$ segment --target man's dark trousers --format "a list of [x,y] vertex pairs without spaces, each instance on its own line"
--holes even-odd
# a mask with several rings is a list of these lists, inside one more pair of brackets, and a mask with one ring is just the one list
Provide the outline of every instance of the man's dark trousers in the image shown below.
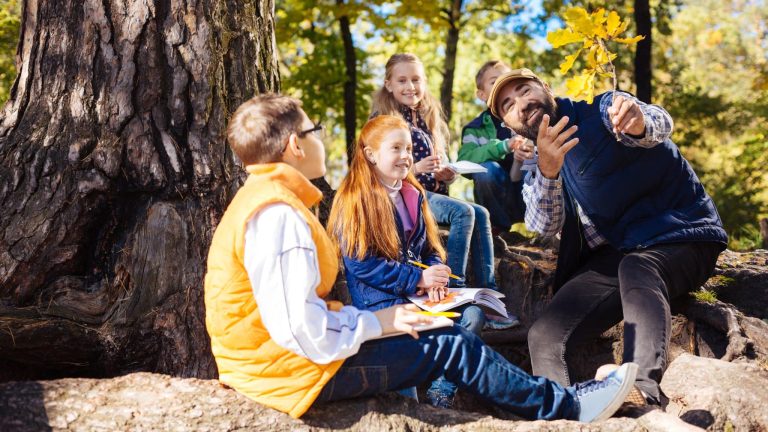
[[626,253],[621,252],[608,245],[599,247],[590,254],[585,263],[557,292],[543,314],[530,329],[528,340],[534,375],[544,376],[566,386],[570,385],[567,363],[569,354],[578,349],[578,344],[593,341],[603,332],[624,319],[624,362],[632,361],[640,365],[636,386],[646,394],[652,402],[658,403],[660,396],[659,382],[666,366],[671,324],[670,300],[699,288],[712,274],[717,258],[724,245],[715,241],[662,244]]

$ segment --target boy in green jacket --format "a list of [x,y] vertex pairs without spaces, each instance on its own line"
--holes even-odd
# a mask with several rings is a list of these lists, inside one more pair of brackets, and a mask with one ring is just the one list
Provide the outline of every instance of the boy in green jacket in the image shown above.
[[[525,213],[525,205],[522,198],[522,180],[511,181],[510,172],[514,160],[522,161],[533,158],[533,148],[532,144],[503,125],[501,120],[492,115],[489,109],[487,109],[463,128],[462,135],[462,144],[458,154],[458,160],[466,160],[480,164],[486,168],[488,172],[468,175],[474,182],[474,201],[488,209],[494,234],[509,231],[513,223],[522,221]],[[485,63],[476,74],[477,97],[486,103],[494,83],[499,76],[512,70],[507,64],[498,60],[492,60]]]

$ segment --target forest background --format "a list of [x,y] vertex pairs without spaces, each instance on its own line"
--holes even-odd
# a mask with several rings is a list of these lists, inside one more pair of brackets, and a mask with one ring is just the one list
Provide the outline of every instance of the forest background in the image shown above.
[[[382,83],[386,59],[395,52],[413,52],[424,61],[430,91],[442,101],[452,134],[449,155],[455,160],[462,128],[486,107],[475,96],[474,74],[486,60],[501,59],[513,66],[533,69],[552,85],[556,95],[565,96],[565,80],[558,68],[567,52],[553,49],[546,41],[547,32],[563,26],[559,18],[567,7],[580,6],[592,11],[604,7],[632,20],[628,34],[647,36],[635,47],[609,47],[617,53],[618,87],[669,110],[675,121],[674,140],[691,164],[714,199],[731,238],[730,247],[737,250],[752,249],[761,243],[758,221],[768,214],[768,64],[768,3],[764,0],[640,0],[610,2],[546,0],[440,0],[434,1],[276,0],[275,20],[282,92],[301,98],[310,118],[321,121],[331,131],[326,141],[329,171],[327,179],[335,189],[347,171],[347,155],[356,134],[370,114],[371,94]],[[21,13],[19,0],[0,0],[0,103],[7,99],[15,78],[15,60]],[[471,182],[463,179],[452,186],[451,195],[471,200]],[[595,85],[598,93],[611,87],[606,78]]]

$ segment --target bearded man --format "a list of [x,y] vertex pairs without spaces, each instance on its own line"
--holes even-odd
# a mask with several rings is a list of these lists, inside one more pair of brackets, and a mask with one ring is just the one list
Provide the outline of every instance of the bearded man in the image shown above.
[[547,84],[529,69],[517,69],[497,78],[488,102],[492,112],[516,132],[534,141],[538,148],[537,169],[526,178],[523,192],[526,208],[525,220],[528,229],[544,236],[561,235],[553,300],[527,334],[534,373],[568,386],[571,381],[568,369],[569,358],[578,344],[591,341],[613,325],[624,319],[624,362],[636,362],[640,367],[631,400],[640,404],[659,404],[661,399],[659,384],[666,365],[670,334],[670,301],[700,287],[712,273],[718,256],[727,244],[727,236],[712,199],[708,196],[690,165],[670,138],[674,122],[662,107],[643,103],[627,93],[609,92],[596,96],[592,103],[555,97]]

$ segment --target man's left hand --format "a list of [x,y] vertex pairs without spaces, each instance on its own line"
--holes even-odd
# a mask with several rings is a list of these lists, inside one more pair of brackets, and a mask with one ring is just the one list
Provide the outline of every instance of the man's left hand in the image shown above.
[[612,106],[607,110],[613,126],[613,132],[617,134],[620,133],[637,137],[645,135],[645,127],[644,116],[642,111],[636,100],[617,95],[614,99]]

